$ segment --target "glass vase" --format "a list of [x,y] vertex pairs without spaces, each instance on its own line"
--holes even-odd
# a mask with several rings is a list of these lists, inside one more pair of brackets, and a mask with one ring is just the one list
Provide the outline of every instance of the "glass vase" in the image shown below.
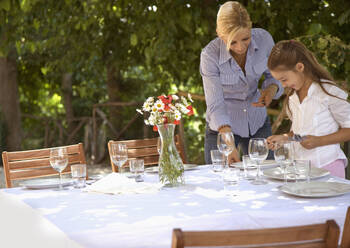
[[171,187],[178,186],[184,183],[184,168],[183,163],[179,154],[176,148],[174,140],[174,136],[175,124],[164,124],[162,125],[157,125],[157,126],[161,141],[161,148],[159,160],[159,179],[162,184],[167,187]]

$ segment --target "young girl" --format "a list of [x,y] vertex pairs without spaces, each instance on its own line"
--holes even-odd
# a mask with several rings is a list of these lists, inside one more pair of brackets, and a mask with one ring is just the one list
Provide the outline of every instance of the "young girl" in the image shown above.
[[350,140],[350,105],[347,101],[348,94],[337,86],[330,75],[317,61],[314,55],[301,43],[297,41],[292,40],[290,41],[280,41],[274,46],[268,60],[268,67],[273,77],[281,82],[284,87],[290,88],[285,101],[284,108],[292,122],[291,130],[288,134],[270,136],[267,140],[271,150],[274,143],[286,140],[292,140],[299,135],[302,137],[300,143],[295,141],[295,155],[296,159],[307,159],[311,161],[311,165],[326,169],[333,175],[344,178],[347,159],[340,147],[339,143]]

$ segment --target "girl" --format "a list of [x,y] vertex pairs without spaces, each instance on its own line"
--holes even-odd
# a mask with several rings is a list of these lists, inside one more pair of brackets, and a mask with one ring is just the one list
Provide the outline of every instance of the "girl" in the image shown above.
[[339,143],[349,141],[350,139],[350,105],[347,101],[348,94],[337,86],[330,75],[317,61],[314,55],[301,43],[297,41],[292,40],[290,41],[280,41],[274,46],[268,60],[268,67],[273,77],[281,82],[284,87],[290,88],[285,101],[284,108],[292,122],[291,130],[288,134],[270,136],[267,140],[272,150],[274,142],[280,142],[288,139],[293,140],[300,135],[302,138],[300,143],[295,142],[295,153],[296,159],[307,159],[311,161],[311,165],[329,170],[332,175],[344,178],[347,159],[340,147]]
[[[271,103],[272,99],[277,99],[283,92],[283,86],[272,77],[267,67],[267,59],[274,44],[272,37],[265,29],[253,28],[248,12],[239,2],[229,1],[220,7],[217,17],[217,33],[218,37],[211,41],[203,50],[201,54],[200,71],[202,77],[207,107],[206,116],[207,124],[205,142],[205,159],[207,164],[211,164],[210,151],[217,149],[217,139],[218,133],[233,132],[236,145],[240,144],[244,154],[248,153],[249,139],[253,137],[265,138],[271,135],[271,126],[265,108]],[[236,150],[229,155],[229,162],[240,161]],[[262,93],[258,89],[259,79],[264,75],[265,79],[262,85]]]

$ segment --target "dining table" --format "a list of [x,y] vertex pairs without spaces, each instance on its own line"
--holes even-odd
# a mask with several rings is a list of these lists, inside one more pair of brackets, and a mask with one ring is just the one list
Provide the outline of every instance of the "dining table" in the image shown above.
[[[172,231],[175,228],[194,231],[207,230],[236,230],[284,227],[320,223],[330,219],[336,220],[342,231],[347,209],[350,204],[350,193],[346,193],[327,197],[303,197],[287,194],[281,191],[283,180],[267,178],[267,185],[253,185],[250,180],[240,179],[233,192],[224,189],[223,172],[214,172],[209,164],[192,167],[184,172],[185,184],[175,187],[163,187],[156,191],[141,194],[133,193],[105,194],[69,187],[64,190],[50,189],[29,189],[25,187],[8,188],[0,190],[0,247],[89,247],[93,248],[110,247],[171,247]],[[311,181],[350,183],[349,180],[327,175]],[[144,174],[144,181],[153,184],[158,184],[158,173],[153,172]],[[287,184],[295,183],[290,180]]]

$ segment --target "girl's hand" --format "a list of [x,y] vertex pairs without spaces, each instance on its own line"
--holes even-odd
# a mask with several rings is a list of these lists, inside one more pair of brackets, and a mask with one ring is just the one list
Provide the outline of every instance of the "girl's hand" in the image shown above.
[[317,136],[308,135],[304,137],[303,141],[300,142],[300,143],[303,147],[307,149],[311,149],[315,148],[319,146],[321,146],[322,142],[321,144],[321,138]]
[[281,142],[287,141],[288,140],[288,136],[286,135],[273,135],[267,138],[268,148],[272,150],[275,150],[275,144]]

